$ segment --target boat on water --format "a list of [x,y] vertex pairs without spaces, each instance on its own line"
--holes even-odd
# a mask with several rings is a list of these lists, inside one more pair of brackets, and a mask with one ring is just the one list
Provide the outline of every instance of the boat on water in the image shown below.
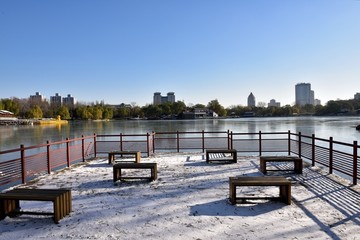
[[37,125],[54,124],[66,124],[69,122],[66,120],[62,120],[60,116],[57,116],[56,120],[55,118],[49,118],[34,120],[33,124]]

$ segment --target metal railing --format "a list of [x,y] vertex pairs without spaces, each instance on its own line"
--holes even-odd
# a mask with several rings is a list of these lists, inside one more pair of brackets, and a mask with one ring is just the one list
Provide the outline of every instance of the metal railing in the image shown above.
[[110,151],[116,150],[125,151],[140,151],[142,155],[148,157],[157,152],[203,152],[207,149],[215,149],[219,148],[236,149],[239,155],[253,156],[272,155],[297,155],[314,166],[319,165],[327,169],[329,173],[339,173],[352,179],[353,184],[356,185],[359,178],[359,146],[357,142],[349,143],[334,141],[332,137],[328,139],[317,138],[315,135],[307,136],[300,133],[282,132],[271,132],[239,133],[228,131],[209,132],[205,131],[193,132],[177,132],[155,132],[143,134],[126,134],[96,135],[63,141],[28,147],[22,145],[17,149],[0,152],[0,159],[7,159],[0,161],[0,189],[7,186],[25,183],[41,174],[48,174],[52,172],[72,165],[98,155],[106,154]]
[[50,174],[50,173],[73,165],[77,163],[85,161],[89,157],[94,155],[94,142],[96,141],[95,136],[87,136],[89,137],[84,137],[72,139],[67,139],[63,141],[55,142],[50,143],[48,140],[45,144],[33,146],[28,146],[20,145],[20,148],[0,152],[1,159],[7,158],[9,160],[4,160],[0,161],[0,189],[28,182],[42,174]]

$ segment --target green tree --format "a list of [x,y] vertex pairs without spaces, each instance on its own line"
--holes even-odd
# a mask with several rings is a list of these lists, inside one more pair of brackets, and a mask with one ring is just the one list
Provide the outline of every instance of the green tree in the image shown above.
[[98,105],[94,106],[91,107],[92,117],[91,119],[98,120],[98,119],[102,119],[103,113],[102,107]]
[[27,118],[32,118],[41,119],[43,117],[43,113],[40,107],[39,106],[35,106],[33,107],[29,110],[27,114]]
[[176,115],[180,114],[186,110],[186,106],[184,102],[180,101],[178,101],[174,103],[173,102],[172,109],[173,114],[177,114]]
[[108,107],[105,107],[103,111],[103,119],[112,119],[113,117],[113,109]]
[[146,106],[142,108],[143,113],[144,111],[144,116],[148,118],[160,118],[162,114],[162,112],[161,108],[157,105],[152,105],[153,104],[149,105],[146,105]]
[[143,111],[142,110],[139,106],[133,106],[131,109],[131,116],[134,117],[143,117],[144,115]]
[[58,115],[62,118],[60,119],[71,119],[70,113],[68,107],[64,106],[62,106],[58,108],[56,112],[56,115]]
[[324,110],[324,114],[327,115],[333,115],[341,111],[341,105],[339,101],[328,101],[328,102],[325,107]]
[[209,110],[211,110],[218,114],[220,116],[226,116],[226,111],[222,105],[221,106],[217,99],[214,100],[210,101],[207,106]]
[[129,107],[121,106],[120,106],[118,110],[116,112],[116,117],[123,119],[129,118],[130,116],[131,111]]
[[163,115],[167,116],[172,114],[172,103],[167,103],[169,102],[161,104],[159,106],[161,110],[162,114]]
[[80,106],[76,108],[76,116],[78,119],[87,120],[92,119],[92,112],[89,106]]
[[19,101],[17,101],[14,99],[2,99],[1,102],[2,108],[0,105],[0,109],[6,110],[11,112],[15,114],[13,115],[19,115],[20,111],[20,106]]

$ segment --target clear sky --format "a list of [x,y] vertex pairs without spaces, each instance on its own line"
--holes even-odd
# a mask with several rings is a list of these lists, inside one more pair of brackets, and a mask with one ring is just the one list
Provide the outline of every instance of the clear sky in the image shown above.
[[215,98],[225,107],[236,105],[246,105],[248,95],[252,92],[256,98],[256,102],[269,102],[272,98],[284,105],[295,103],[295,84],[302,82],[311,83],[316,98],[324,104],[329,100],[352,99],[355,93],[360,91],[360,1],[354,0],[104,0],[0,0],[0,98],[18,97],[25,98],[38,92],[49,98],[57,93],[63,96],[70,94],[81,102],[103,101],[110,104],[135,103],[140,106],[152,103],[154,91],[165,95],[169,92],[175,92],[176,100],[184,101],[186,105],[199,103],[206,104]]

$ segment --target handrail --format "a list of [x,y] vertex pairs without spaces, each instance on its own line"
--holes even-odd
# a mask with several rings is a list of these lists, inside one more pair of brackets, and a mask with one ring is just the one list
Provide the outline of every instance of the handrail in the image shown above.
[[0,162],[0,189],[11,184],[25,183],[39,174],[46,173],[70,166],[80,161],[84,161],[94,156],[105,154],[112,150],[120,150],[139,151],[144,155],[148,157],[157,152],[184,152],[192,151],[203,152],[207,149],[225,148],[237,150],[238,154],[248,154],[260,156],[264,154],[280,154],[289,155],[293,154],[303,158],[314,166],[319,165],[328,169],[329,174],[335,172],[351,178],[355,186],[359,178],[359,146],[357,142],[347,143],[336,141],[331,137],[327,139],[317,137],[313,134],[309,136],[300,133],[282,132],[254,132],[212,131],[201,131],[185,132],[181,131],[163,132],[154,132],[142,134],[102,134],[82,137],[55,142],[48,142],[33,146],[26,146],[22,145],[18,148],[4,151],[0,151],[0,159],[5,159]]

